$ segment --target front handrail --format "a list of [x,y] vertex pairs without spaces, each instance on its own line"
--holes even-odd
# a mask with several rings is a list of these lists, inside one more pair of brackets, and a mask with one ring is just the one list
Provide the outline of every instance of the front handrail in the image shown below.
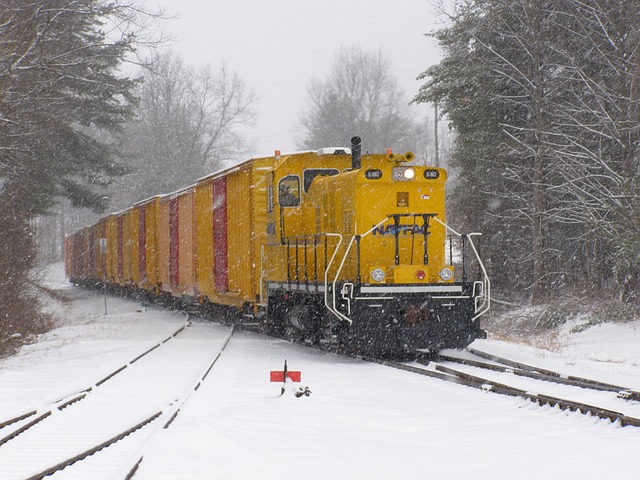
[[472,237],[481,235],[481,233],[472,233],[464,235],[456,231],[444,222],[436,217],[432,218],[439,223],[456,236],[467,238],[471,246],[479,265],[483,275],[482,282],[483,287],[479,298],[483,299],[478,306],[477,298],[474,306],[475,314],[471,320],[475,320],[486,313],[490,308],[491,299],[490,290],[490,280],[487,272],[474,243]]
[[482,298],[480,305],[475,304],[475,315],[471,320],[475,320],[486,313],[490,308],[490,303],[491,299],[490,294],[490,281],[484,265],[480,258],[479,254],[473,241],[472,237],[482,235],[479,233],[469,233],[467,237],[476,257],[483,274],[483,288],[481,294],[478,298]]
[[[336,286],[339,278],[356,239],[363,238],[369,235],[375,230],[388,221],[391,217],[389,215],[361,235],[354,233],[346,247],[345,251],[334,275],[330,278],[330,271],[333,266],[344,239],[343,235],[338,233],[324,233],[325,236],[338,238],[338,242],[329,261],[325,264],[324,279],[324,299],[325,307],[336,317],[341,321],[347,322],[351,325],[354,321],[346,315],[339,311],[337,303],[337,290]],[[434,215],[432,218],[439,223],[456,236],[467,239],[473,251],[482,272],[482,280],[479,282],[482,286],[480,293],[474,303],[474,315],[471,320],[475,320],[486,313],[490,309],[491,299],[490,291],[491,283],[488,274],[475,245],[473,237],[482,235],[479,233],[472,233],[464,235],[456,231]],[[329,298],[329,286],[331,286],[331,298]],[[355,229],[357,232],[357,225]]]
[[[332,313],[342,320],[346,321],[350,324],[352,324],[352,320],[337,310],[336,299],[336,284],[339,276],[343,268],[350,251],[357,237],[364,238],[387,221],[390,216],[386,216],[385,218],[363,234],[359,236],[356,232],[352,237],[347,247],[340,264],[337,270],[332,283],[332,300],[333,308],[330,308],[328,304],[328,292],[327,285],[328,273],[342,241],[342,235],[336,234],[326,234],[329,235],[339,235],[340,237],[340,241],[337,246],[335,252],[325,270],[325,304]],[[353,229],[357,230],[357,226]]]
[[341,234],[333,233],[325,233],[326,236],[339,238],[338,242],[330,260],[325,267],[324,278],[324,299],[326,308],[340,320],[347,321],[351,326],[352,320],[347,317],[337,310],[336,306],[335,295],[335,278],[333,283],[334,289],[332,293],[333,300],[331,305],[329,304],[328,291],[328,278],[329,270],[337,254],[342,243],[343,238]]

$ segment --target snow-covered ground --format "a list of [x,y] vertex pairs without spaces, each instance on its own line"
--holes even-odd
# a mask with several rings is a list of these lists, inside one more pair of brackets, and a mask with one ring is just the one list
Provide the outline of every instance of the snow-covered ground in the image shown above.
[[[431,479],[604,479],[636,479],[640,477],[640,428],[622,427],[582,415],[539,407],[521,399],[503,397],[381,366],[324,353],[246,332],[238,332],[200,389],[192,396],[169,429],[158,431],[144,447],[144,459],[134,479]],[[34,405],[33,401],[44,404],[92,383],[170,333],[185,319],[180,314],[152,309],[138,313],[138,304],[120,299],[108,298],[108,316],[104,316],[104,297],[65,285],[59,271],[48,282],[74,299],[66,305],[55,306],[61,325],[11,358],[0,361],[0,420]],[[490,340],[474,342],[477,348],[527,363],[640,389],[640,323],[602,324],[572,335],[569,326],[559,333],[554,351]],[[297,398],[290,392],[279,398],[281,384],[269,383],[269,371],[281,369],[285,358],[291,370],[302,370],[302,385],[308,386],[313,394]],[[71,470],[58,473],[55,478],[72,478]]]

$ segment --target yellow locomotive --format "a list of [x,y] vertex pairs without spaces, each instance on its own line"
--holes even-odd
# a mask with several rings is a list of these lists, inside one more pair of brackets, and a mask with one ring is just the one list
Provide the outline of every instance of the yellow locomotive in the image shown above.
[[[181,191],[148,199],[66,237],[66,272],[71,281],[199,304],[204,308],[231,307],[247,321],[273,332],[319,342],[336,342],[352,351],[381,356],[405,355],[419,349],[461,348],[483,335],[478,319],[490,306],[490,283],[471,235],[461,235],[447,226],[445,215],[445,183],[447,175],[444,169],[410,165],[413,154],[361,154],[359,137],[353,137],[351,148],[331,148],[249,160],[232,168],[208,176]],[[470,281],[471,268],[478,272]]]

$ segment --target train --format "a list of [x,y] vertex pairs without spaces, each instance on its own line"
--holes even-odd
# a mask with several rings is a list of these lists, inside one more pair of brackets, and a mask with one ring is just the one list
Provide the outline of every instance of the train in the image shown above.
[[478,251],[478,233],[461,234],[447,224],[445,210],[446,169],[413,164],[413,153],[362,153],[360,137],[354,137],[350,147],[334,147],[251,159],[202,178],[178,191],[146,199],[121,212],[113,213],[65,238],[65,272],[72,283],[201,308],[205,312],[226,312],[236,323],[249,325],[271,334],[377,357],[409,356],[449,348],[464,348],[477,338],[486,338],[479,319],[491,308],[490,281]]

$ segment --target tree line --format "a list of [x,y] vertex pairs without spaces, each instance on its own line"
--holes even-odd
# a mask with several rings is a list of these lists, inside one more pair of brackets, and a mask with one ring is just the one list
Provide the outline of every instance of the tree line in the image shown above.
[[8,348],[6,342],[41,327],[43,322],[30,289],[30,273],[35,261],[33,218],[48,211],[59,197],[64,197],[75,207],[104,208],[106,201],[95,187],[107,184],[110,178],[125,172],[108,145],[88,133],[91,126],[107,132],[114,132],[130,118],[136,102],[132,92],[138,82],[134,79],[118,75],[118,68],[132,51],[145,20],[132,5],[90,0],[52,0],[27,2],[20,0],[1,0],[0,5],[0,338],[0,351]]
[[[483,231],[483,253],[499,295],[536,302],[571,293],[611,291],[630,302],[638,298],[640,231],[638,192],[640,5],[636,2],[592,0],[458,0],[445,28],[433,33],[444,53],[441,61],[420,75],[425,83],[412,101],[437,105],[455,134],[441,141],[452,145],[447,162],[455,180],[450,202],[451,217],[468,231]],[[193,67],[171,52],[141,56],[138,49],[149,42],[149,23],[158,17],[125,0],[106,2],[98,0],[0,0],[0,329],[0,334],[15,331],[16,312],[35,313],[28,286],[36,255],[36,235],[52,211],[66,211],[47,238],[60,238],[64,227],[75,228],[87,220],[74,207],[98,213],[118,209],[155,194],[176,190],[205,174],[250,156],[250,140],[240,136],[238,127],[252,123],[257,100],[251,88],[228,65]],[[306,149],[347,144],[354,131],[364,138],[364,151],[413,150],[422,163],[433,164],[438,158],[432,121],[416,116],[392,72],[392,62],[383,50],[368,51],[358,46],[344,46],[337,54],[326,78],[313,80],[307,88],[307,105],[298,118],[299,147]],[[145,68],[123,75],[121,66],[133,60]]]
[[439,103],[458,133],[450,161],[460,178],[452,199],[452,209],[468,230],[484,231],[483,248],[494,282],[503,296],[542,301],[568,294],[616,293],[623,301],[638,301],[640,265],[640,213],[638,149],[640,145],[640,3],[617,0],[469,0],[456,2],[448,26],[434,33],[444,52],[443,60],[423,73],[425,81],[415,101]]

